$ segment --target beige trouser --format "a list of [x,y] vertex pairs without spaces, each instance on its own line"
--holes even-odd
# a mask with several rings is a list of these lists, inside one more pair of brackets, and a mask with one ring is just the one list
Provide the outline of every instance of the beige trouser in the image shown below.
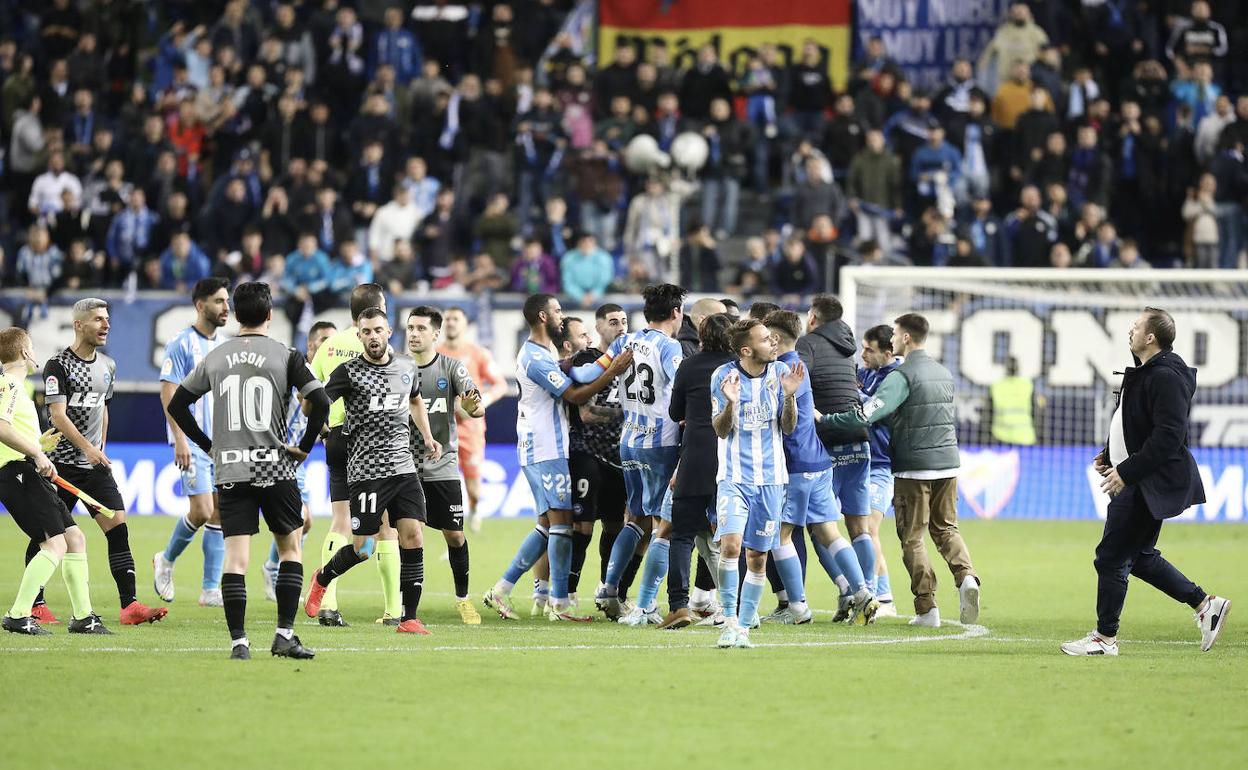
[[924,538],[925,530],[929,532],[933,541],[952,572],[956,585],[960,585],[966,575],[975,575],[967,548],[958,529],[956,508],[957,496],[956,478],[929,480],[916,480],[896,477],[893,502],[895,511],[897,533],[902,547],[904,564],[910,575],[916,613],[923,614],[935,607],[936,576],[930,564]]

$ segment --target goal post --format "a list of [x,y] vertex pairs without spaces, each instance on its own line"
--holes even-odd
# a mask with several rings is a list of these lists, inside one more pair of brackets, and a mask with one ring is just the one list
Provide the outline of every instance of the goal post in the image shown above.
[[[851,266],[840,271],[840,296],[847,320],[860,342],[866,330],[909,311],[923,314],[930,323],[927,351],[953,372],[962,468],[959,475],[959,502],[961,513],[986,518],[1103,518],[1107,501],[1089,464],[1107,435],[1122,371],[1133,364],[1127,341],[1128,329],[1145,306],[1167,309],[1176,321],[1175,351],[1197,370],[1197,391],[1193,402],[1190,439],[1206,488],[1207,503],[1187,511],[1183,519],[1201,521],[1247,521],[1245,471],[1248,467],[1248,271],[998,269]],[[1022,406],[1031,390],[1029,409]]]

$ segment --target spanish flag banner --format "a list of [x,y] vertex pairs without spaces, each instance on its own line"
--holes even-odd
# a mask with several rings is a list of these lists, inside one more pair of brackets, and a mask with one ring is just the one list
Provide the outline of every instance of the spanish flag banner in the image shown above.
[[674,0],[599,0],[599,62],[602,67],[612,62],[616,47],[633,44],[643,60],[648,46],[662,40],[671,52],[671,64],[677,68],[694,66],[698,47],[710,42],[717,50],[721,61],[735,77],[744,74],[751,56],[765,43],[775,44],[785,65],[799,59],[803,42],[813,40],[819,45],[833,85],[841,89],[847,81],[851,41],[850,0]]

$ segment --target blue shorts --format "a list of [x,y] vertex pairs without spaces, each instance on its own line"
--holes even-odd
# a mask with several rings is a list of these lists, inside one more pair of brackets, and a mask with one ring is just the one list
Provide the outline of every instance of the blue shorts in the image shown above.
[[214,482],[215,478],[214,465],[211,458],[196,445],[191,443],[191,464],[189,468],[181,473],[182,489],[182,494],[188,497],[214,493],[215,489]]
[[841,512],[848,516],[867,516],[870,512],[869,478],[870,474],[870,451],[868,442],[833,446],[830,453],[833,459],[833,490],[840,505]]
[[799,527],[837,521],[840,516],[840,507],[832,491],[833,472],[830,468],[823,471],[811,473],[791,473],[787,488],[782,516],[782,522]]
[[720,481],[717,487],[717,512],[718,524],[716,532],[717,541],[725,535],[743,535],[743,546],[757,552],[767,552],[779,545],[781,513],[785,503],[785,487],[781,485],[759,486]]
[[657,517],[662,516],[663,498],[668,490],[668,486],[679,459],[679,447],[637,448],[620,446],[620,452],[627,496],[628,512],[636,517],[643,515]]
[[891,512],[894,482],[890,468],[880,468],[876,467],[871,470],[869,481],[870,489],[870,504],[872,512],[878,512],[887,515]]
[[539,517],[551,509],[572,511],[572,481],[567,459],[559,459],[540,462],[524,466],[523,471],[532,492],[535,503],[535,509]]
[[310,507],[310,494],[307,486],[306,477],[306,465],[300,463],[297,467],[296,476],[296,480],[300,495],[303,505]]

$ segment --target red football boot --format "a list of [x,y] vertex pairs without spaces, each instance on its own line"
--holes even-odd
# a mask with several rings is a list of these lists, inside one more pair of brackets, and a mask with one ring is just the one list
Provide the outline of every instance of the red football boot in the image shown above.
[[150,608],[135,600],[121,610],[120,621],[122,625],[140,625],[146,623],[153,623],[164,618],[168,612],[167,608]]
[[402,621],[396,628],[396,633],[408,633],[424,635],[431,635],[431,633],[423,624],[420,619],[416,618]]
[[306,615],[311,618],[316,618],[320,608],[326,588],[319,583],[318,578],[321,572],[319,567],[314,574],[310,583],[308,594],[305,601],[304,610]]
[[57,625],[61,623],[46,604],[39,604],[32,607],[30,615],[36,619],[40,625]]

